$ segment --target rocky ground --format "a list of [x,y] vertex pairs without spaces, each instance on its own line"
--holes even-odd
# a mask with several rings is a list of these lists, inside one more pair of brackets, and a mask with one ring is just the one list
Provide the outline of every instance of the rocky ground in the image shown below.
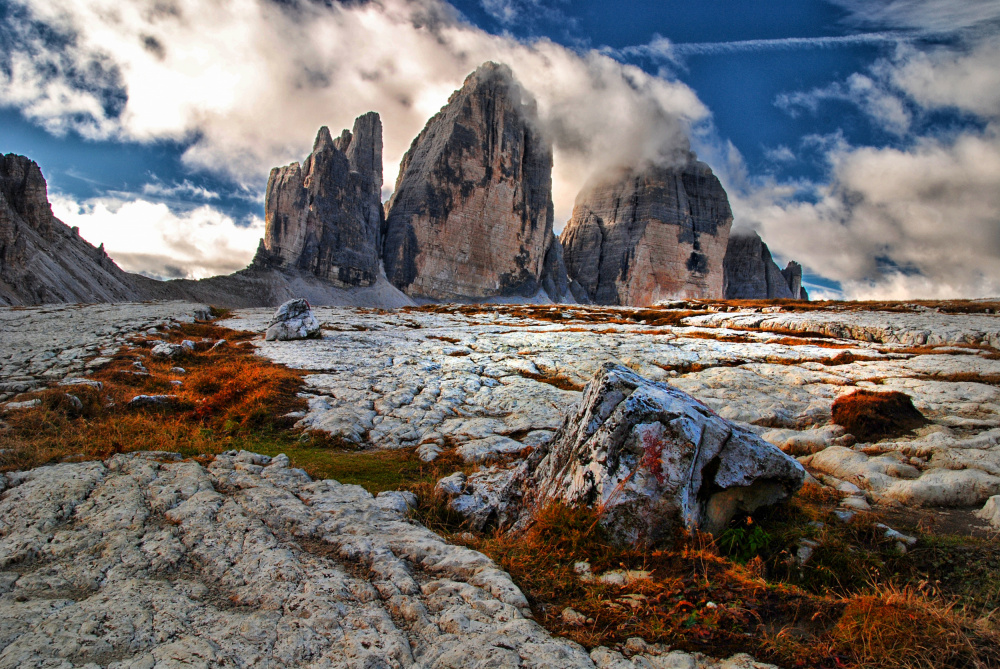
[[[292,367],[309,370],[309,410],[299,424],[380,448],[418,446],[426,459],[452,444],[467,461],[478,461],[548,441],[590,377],[606,361],[621,362],[649,379],[665,380],[705,402],[723,417],[741,423],[767,440],[805,460],[815,474],[836,485],[858,486],[870,501],[915,506],[980,507],[1000,489],[1000,356],[994,346],[1000,339],[1000,317],[990,314],[953,315],[929,311],[905,312],[712,313],[681,318],[682,325],[655,325],[652,313],[612,308],[547,307],[534,309],[505,308],[481,311],[465,308],[384,312],[325,308],[315,310],[326,334],[321,340],[258,343],[261,354]],[[834,399],[859,388],[905,391],[931,423],[900,441],[860,444],[830,420]],[[244,310],[222,325],[263,332],[270,310]]]
[[[744,655],[722,662],[633,641],[615,649],[583,647],[550,634],[532,620],[527,601],[509,576],[484,555],[449,543],[407,517],[406,494],[371,495],[359,487],[311,479],[284,459],[235,452],[201,463],[166,454],[115,456],[103,462],[70,462],[0,476],[0,667],[347,666],[468,666],[759,667]],[[254,341],[261,355],[306,371],[308,408],[298,425],[378,448],[415,448],[427,461],[452,448],[468,462],[480,462],[550,440],[593,372],[605,361],[620,362],[647,377],[669,382],[794,455],[821,481],[846,493],[844,513],[869,507],[976,509],[1000,492],[999,317],[986,313],[959,315],[914,309],[897,312],[720,312],[676,311],[564,307],[441,307],[387,311],[320,307],[322,339],[287,342]],[[0,311],[0,411],[19,411],[17,392],[89,373],[132,335],[155,333],[205,313],[204,306],[176,303],[43,307]],[[912,435],[891,441],[860,443],[830,421],[833,400],[858,388],[902,390],[931,422]],[[244,310],[231,314],[221,325],[264,333],[272,310]]]

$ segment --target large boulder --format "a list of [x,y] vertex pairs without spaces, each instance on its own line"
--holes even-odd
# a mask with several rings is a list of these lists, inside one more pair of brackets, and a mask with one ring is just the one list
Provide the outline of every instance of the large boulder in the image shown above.
[[[509,67],[488,62],[473,72],[440,112],[431,118],[403,157],[394,193],[388,207],[383,258],[388,279],[408,295],[441,300],[472,300],[500,296],[534,297],[545,284],[545,265],[559,273],[559,253],[548,254],[554,243],[551,189],[552,148],[537,130],[535,101],[517,84]],[[550,287],[558,289],[565,285],[565,276],[553,276]]]
[[265,336],[266,341],[282,341],[315,338],[320,337],[320,325],[313,313],[308,302],[303,299],[294,299],[286,302],[278,308],[268,325]]
[[736,227],[731,231],[724,261],[724,299],[808,299],[808,294],[802,286],[802,266],[792,260],[783,271],[774,261],[768,247],[756,231],[743,227]]
[[370,112],[357,118],[352,131],[345,130],[335,140],[326,126],[320,128],[312,152],[301,166],[297,163],[272,169],[269,179],[265,199],[265,235],[255,259],[255,267],[267,266],[302,270],[340,287],[369,286],[378,278],[382,226],[384,218],[381,200],[382,175],[382,126],[378,113]]
[[794,459],[752,433],[718,416],[700,401],[668,385],[651,381],[620,365],[606,362],[587,386],[578,409],[568,416],[550,444],[533,453],[526,466],[524,515],[553,500],[573,506],[584,505],[600,510],[603,525],[616,537],[631,544],[650,543],[670,535],[677,528],[700,529],[714,534],[723,530],[734,515],[787,499],[803,484],[805,469]]
[[732,216],[728,198],[720,182],[707,165],[687,154],[679,158],[679,165],[663,167],[653,166],[623,171],[587,187],[578,195],[572,217],[561,234],[567,272],[585,290],[588,300],[597,304],[647,306],[662,300],[677,298],[721,298],[723,294],[723,264]]

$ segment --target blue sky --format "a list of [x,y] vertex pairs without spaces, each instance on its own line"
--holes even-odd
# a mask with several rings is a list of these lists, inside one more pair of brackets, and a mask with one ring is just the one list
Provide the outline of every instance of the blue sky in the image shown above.
[[974,297],[1000,294],[1000,67],[1000,0],[723,0],[608,3],[588,0],[389,0],[329,4],[295,0],[0,0],[0,152],[20,152],[38,161],[47,177],[56,213],[128,269],[160,276],[203,276],[244,267],[262,232],[262,198],[269,168],[305,157],[319,124],[338,130],[371,108],[381,113],[385,127],[386,195],[390,194],[402,153],[426,121],[479,62],[505,60],[539,103],[542,122],[555,146],[554,196],[560,229],[583,182],[619,165],[659,160],[688,145],[718,173],[730,195],[737,223],[757,228],[779,258],[803,262],[813,294],[865,298]]

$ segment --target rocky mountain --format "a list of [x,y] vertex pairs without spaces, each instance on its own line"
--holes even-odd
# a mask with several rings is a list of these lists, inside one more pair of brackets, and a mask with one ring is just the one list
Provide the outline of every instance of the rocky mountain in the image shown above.
[[790,261],[784,270],[780,269],[773,259],[767,246],[755,230],[738,227],[733,229],[729,239],[724,262],[724,299],[808,299],[808,294],[801,284],[802,278],[802,269],[800,264]]
[[66,225],[53,215],[47,196],[47,185],[38,165],[24,156],[8,154],[0,157],[0,305],[14,305],[59,302],[111,302],[143,299],[142,291],[135,284],[134,276],[123,272],[105,253],[103,247],[97,248],[80,238],[77,230]]
[[509,67],[488,62],[473,72],[440,112],[431,118],[403,157],[395,190],[388,207],[383,258],[388,279],[408,295],[441,300],[471,300],[508,296],[533,297],[546,283],[556,290],[566,284],[565,275],[560,275],[559,250],[552,232],[553,208],[551,193],[552,149],[536,128],[535,101],[517,83]]
[[709,167],[691,157],[678,167],[649,167],[627,171],[584,189],[577,198],[573,213],[561,236],[568,273],[583,289],[590,300],[598,304],[641,306],[672,298],[717,298],[723,295],[723,262],[732,216],[726,193]]
[[381,233],[384,217],[381,199],[383,177],[382,160],[382,125],[378,113],[370,112],[357,118],[352,131],[345,130],[334,140],[326,126],[320,128],[312,152],[301,166],[297,163],[272,169],[265,197],[265,234],[255,260],[256,265],[303,270],[338,287],[368,286],[374,283],[379,271]]

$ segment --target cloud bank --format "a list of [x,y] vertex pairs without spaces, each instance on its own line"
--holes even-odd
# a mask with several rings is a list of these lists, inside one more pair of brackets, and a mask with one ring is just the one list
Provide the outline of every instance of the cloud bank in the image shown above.
[[[777,104],[814,111],[830,98],[854,103],[882,128],[900,135],[929,114],[947,112],[967,120],[946,131],[927,130],[896,147],[852,147],[838,137],[827,138],[828,182],[823,184],[789,184],[749,179],[737,169],[728,172],[730,193],[737,219],[759,229],[771,247],[783,255],[800,260],[811,270],[841,283],[846,297],[880,299],[982,297],[1000,295],[1000,131],[1000,37],[993,35],[922,50],[909,45],[900,46],[893,58],[875,63],[868,75],[856,74],[826,88],[780,97]],[[811,191],[803,200],[802,190]]]
[[208,205],[177,214],[165,204],[142,199],[124,200],[113,198],[100,198],[78,203],[69,198],[55,194],[50,197],[54,214],[69,226],[79,226],[80,236],[96,246],[103,243],[106,251],[123,269],[162,279],[186,278],[195,279],[235,272],[249,264],[264,229],[264,221],[258,217],[242,225]]
[[[487,59],[509,63],[522,84],[537,97],[542,123],[555,145],[554,197],[559,221],[568,218],[578,187],[594,173],[616,164],[661,157],[687,146],[687,126],[708,118],[708,112],[688,86],[651,75],[596,52],[579,54],[545,39],[522,43],[509,36],[494,36],[468,24],[451,6],[438,0],[384,0],[362,3],[273,2],[266,0],[11,0],[20,11],[0,73],[0,98],[54,133],[73,129],[89,137],[150,141],[165,138],[190,143],[182,159],[188,166],[224,174],[260,190],[271,167],[304,158],[319,125],[348,129],[356,116],[373,109],[381,114],[384,127],[386,184],[394,184],[400,158],[429,118],[440,109],[469,72]],[[487,2],[501,17],[530,9],[534,2]]]

